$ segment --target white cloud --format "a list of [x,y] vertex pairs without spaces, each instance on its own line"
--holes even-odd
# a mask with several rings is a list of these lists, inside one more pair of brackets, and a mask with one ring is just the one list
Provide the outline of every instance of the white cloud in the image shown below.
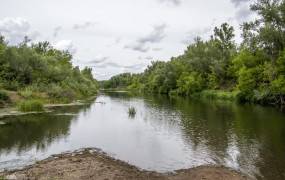
[[71,54],[75,54],[77,50],[72,41],[70,40],[61,40],[57,42],[53,45],[56,49],[61,50],[66,50],[70,52]]
[[135,42],[131,44],[125,46],[126,49],[131,49],[135,51],[139,51],[140,52],[145,53],[149,50],[149,46],[148,48],[145,43],[137,42]]
[[88,64],[90,64],[95,65],[100,64],[104,62],[110,58],[109,56],[105,56],[99,55],[97,56],[93,59],[89,61],[88,60]]
[[163,48],[155,47],[157,48],[152,48],[152,51],[161,51],[162,49]]
[[235,19],[239,22],[248,21],[253,13],[250,9],[248,5],[244,4],[242,6],[241,4],[235,14]]
[[143,37],[139,39],[138,38],[138,42],[143,43],[157,43],[162,41],[166,35],[165,34],[166,24],[160,24],[162,25],[157,25],[153,26],[153,31],[149,34],[144,37]]
[[22,18],[18,18],[5,18],[1,20],[0,21],[0,34],[3,35],[10,44],[15,45],[23,41],[24,37],[29,35],[30,27],[30,25],[28,21]]
[[151,56],[148,56],[144,58],[147,60],[151,60],[155,59]]
[[166,3],[170,3],[171,4],[176,5],[176,6],[181,4],[181,0],[159,0],[159,2]]
[[210,27],[204,27],[206,28],[192,30],[188,32],[187,32],[186,36],[182,41],[182,43],[188,45],[192,43],[193,43],[194,39],[199,36],[199,37],[203,38],[207,38],[209,35],[209,34],[212,30],[212,28]]
[[122,40],[121,38],[116,38],[115,40],[115,44],[119,44]]
[[59,33],[62,29],[62,27],[61,26],[57,26],[55,29],[54,27],[53,38],[56,38],[59,34]]
[[100,62],[96,62],[94,65],[90,65],[90,67],[91,67],[99,69],[113,68],[121,70],[124,69],[124,72],[133,71],[141,70],[142,68],[146,66],[146,64],[144,63],[140,63],[128,65],[121,65],[115,62],[110,61],[106,61],[105,59]]
[[97,22],[86,21],[85,23],[81,24],[74,24],[73,27],[74,30],[86,29],[95,25],[96,23]]
[[250,1],[251,0],[231,0],[232,3],[237,7],[243,4],[244,3],[246,3]]
[[125,46],[125,48],[131,49],[135,51],[146,52],[150,49],[147,45],[147,43],[158,43],[162,41],[165,37],[166,36],[165,32],[166,26],[167,28],[166,24],[159,24],[161,25],[157,25],[153,26],[153,31],[143,37],[140,38],[136,40],[137,41],[133,43]]

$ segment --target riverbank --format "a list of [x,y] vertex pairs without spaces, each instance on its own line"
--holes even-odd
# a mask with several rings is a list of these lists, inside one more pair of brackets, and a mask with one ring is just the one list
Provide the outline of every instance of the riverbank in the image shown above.
[[[97,92],[96,95],[93,95],[79,99],[67,102],[61,101],[60,100],[56,101],[50,99],[43,93],[41,93],[45,95],[37,96],[39,97],[33,99],[26,98],[22,96],[17,92],[11,91],[1,91],[6,93],[9,101],[5,103],[4,102],[0,108],[0,118],[5,116],[16,115],[22,115],[34,113],[47,112],[52,108],[54,107],[71,106],[77,106],[86,104],[86,102],[90,101],[96,98]],[[38,103],[40,105],[40,109],[36,108],[38,107],[34,105],[34,103]]]
[[207,166],[203,166],[191,169],[179,170],[174,173],[160,173],[142,170],[125,162],[113,158],[97,149],[92,149],[90,148],[73,152],[55,155],[45,160],[40,161],[33,165],[27,167],[21,170],[7,171],[0,173],[0,178],[1,176],[5,179],[35,179],[40,180],[51,179],[74,180],[80,179],[89,180],[93,179],[100,180],[124,179],[143,180],[147,179],[150,180],[156,179],[169,180],[181,180],[185,179],[198,180],[220,180],[244,180],[249,178],[237,172],[224,167]]
[[[19,111],[16,107],[12,107],[0,108],[0,118],[2,118],[6,116],[16,116],[30,114],[35,114],[39,113],[50,112],[50,109],[56,107],[73,106],[81,106],[86,104],[86,102],[79,101],[75,101],[75,102],[64,104],[47,104],[43,105],[44,109],[44,111],[40,112],[35,111],[27,112],[23,112]],[[94,99],[96,98],[94,97],[93,97]]]

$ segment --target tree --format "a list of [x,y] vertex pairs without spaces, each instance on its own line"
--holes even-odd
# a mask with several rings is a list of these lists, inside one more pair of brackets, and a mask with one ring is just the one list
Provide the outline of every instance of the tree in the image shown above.
[[217,46],[225,53],[227,53],[231,51],[235,48],[235,44],[233,38],[235,37],[234,32],[234,28],[228,24],[227,23],[223,23],[220,28],[216,27],[214,29],[214,38],[217,42]]
[[260,18],[254,22],[244,23],[243,28],[243,33],[244,41],[243,45],[253,50],[257,50],[257,48],[263,49],[271,59],[273,61],[275,61],[279,55],[280,52],[284,49],[285,45],[285,0],[256,0],[258,1],[251,6],[251,10],[255,11],[259,16]]
[[177,81],[178,89],[178,93],[183,95],[187,95],[188,96],[194,93],[199,92],[202,90],[203,90],[204,83],[202,78],[201,75],[196,72],[191,72],[193,73],[183,73]]

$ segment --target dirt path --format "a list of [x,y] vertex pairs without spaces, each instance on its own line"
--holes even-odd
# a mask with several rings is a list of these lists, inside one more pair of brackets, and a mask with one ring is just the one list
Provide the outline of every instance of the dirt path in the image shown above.
[[86,180],[126,180],[152,180],[156,179],[163,180],[211,180],[243,180],[247,178],[239,173],[222,167],[210,167],[204,166],[186,170],[180,170],[175,173],[164,174],[141,170],[137,168],[119,160],[116,160],[97,150],[91,149],[84,149],[84,150],[71,153],[67,153],[54,156],[42,161],[37,162],[37,163],[22,170],[13,171],[0,173],[0,177],[4,177],[7,179],[16,179],[20,180],[24,179],[37,180],[54,180],[58,179],[63,180],[75,180],[79,179]]

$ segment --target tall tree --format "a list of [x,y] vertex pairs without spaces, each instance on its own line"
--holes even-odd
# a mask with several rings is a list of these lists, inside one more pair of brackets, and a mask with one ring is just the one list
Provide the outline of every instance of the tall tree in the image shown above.
[[243,24],[243,29],[244,45],[252,49],[260,48],[264,50],[274,63],[275,62],[280,53],[285,47],[285,0],[256,0],[258,1],[251,6],[251,10],[255,11],[258,14],[259,18],[255,21]]

